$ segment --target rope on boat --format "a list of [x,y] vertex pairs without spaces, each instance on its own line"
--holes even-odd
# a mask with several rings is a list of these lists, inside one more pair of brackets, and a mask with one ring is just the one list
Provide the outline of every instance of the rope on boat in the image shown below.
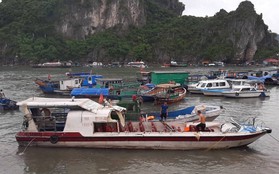
[[267,134],[275,140],[275,141],[279,142],[279,140],[270,134]]
[[210,147],[205,150],[205,151],[209,151],[216,145],[222,141],[226,136],[223,136],[221,139]]
[[24,153],[32,142],[36,139],[36,137],[32,139],[27,145],[24,150],[20,153],[19,154],[19,155],[23,155]]

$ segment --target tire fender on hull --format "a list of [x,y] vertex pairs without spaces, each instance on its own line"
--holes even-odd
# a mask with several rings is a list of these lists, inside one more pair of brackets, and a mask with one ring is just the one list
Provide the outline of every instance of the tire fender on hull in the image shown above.
[[50,141],[52,144],[56,144],[59,140],[59,137],[57,135],[54,135],[50,136]]

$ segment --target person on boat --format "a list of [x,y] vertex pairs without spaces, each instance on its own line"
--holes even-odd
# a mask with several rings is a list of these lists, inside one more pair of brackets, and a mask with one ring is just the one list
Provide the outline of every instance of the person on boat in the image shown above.
[[143,98],[139,95],[137,97],[137,101],[140,108],[143,102]]
[[47,108],[42,108],[41,110],[42,116],[46,117],[50,117],[51,115],[51,113],[49,109]]
[[99,97],[99,102],[98,100],[99,104],[103,104],[104,102],[104,97],[102,93],[101,93]]
[[2,89],[0,91],[0,98],[5,98],[5,95]]
[[165,121],[164,120],[166,121],[168,114],[168,107],[167,102],[163,102],[165,103],[161,105],[161,112],[160,110],[161,121]]
[[206,119],[204,115],[202,113],[200,109],[199,111],[198,109],[197,114],[199,117],[199,122],[201,122],[197,125],[196,126],[197,131],[204,131],[206,127],[205,120],[206,122]]
[[132,101],[135,102],[137,101],[137,96],[136,95],[132,95]]
[[258,89],[261,90],[266,90],[263,83],[259,83],[258,85]]

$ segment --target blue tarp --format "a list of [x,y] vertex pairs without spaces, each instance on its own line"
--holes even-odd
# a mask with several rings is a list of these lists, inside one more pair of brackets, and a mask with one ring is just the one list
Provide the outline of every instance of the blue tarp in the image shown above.
[[74,88],[71,92],[71,96],[100,96],[98,95],[103,94],[103,96],[108,96],[109,94],[109,88],[86,88],[80,87],[82,88]]
[[254,80],[259,81],[264,83],[267,78],[272,78],[272,76],[268,75],[260,77],[251,76],[248,76],[249,81],[250,80]]

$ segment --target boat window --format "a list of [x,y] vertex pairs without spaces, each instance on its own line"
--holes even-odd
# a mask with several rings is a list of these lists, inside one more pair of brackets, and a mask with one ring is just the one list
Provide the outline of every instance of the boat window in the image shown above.
[[206,83],[204,83],[200,85],[202,86],[200,87],[206,87]]
[[226,83],[224,82],[220,82],[220,86],[226,86]]
[[64,82],[65,81],[61,81],[62,86]]
[[94,123],[94,132],[118,132],[117,125],[117,123],[116,122],[112,122],[106,123],[108,122],[104,123],[101,123],[97,122],[99,123]]
[[218,87],[219,85],[219,83],[213,83],[213,87]]
[[205,86],[208,87],[212,87],[212,83],[209,83]]
[[79,84],[79,80],[75,80],[75,84]]
[[236,81],[232,83],[235,85],[241,85],[241,82],[240,81]]
[[243,88],[242,91],[250,91],[250,88]]

